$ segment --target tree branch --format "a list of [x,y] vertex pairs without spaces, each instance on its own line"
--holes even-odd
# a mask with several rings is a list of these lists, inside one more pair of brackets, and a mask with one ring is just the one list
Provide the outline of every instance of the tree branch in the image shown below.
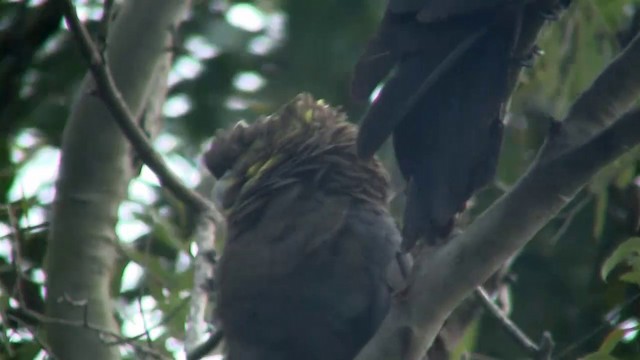
[[[112,118],[110,104],[95,96],[95,83],[99,83],[98,77],[88,75],[83,82],[80,95],[72,107],[64,132],[59,174],[56,184],[56,197],[54,201],[46,263],[46,316],[61,321],[43,323],[50,346],[58,357],[66,359],[85,359],[89,353],[94,360],[120,359],[117,347],[105,343],[96,332],[70,325],[78,321],[89,322],[98,328],[117,333],[119,328],[113,317],[113,305],[111,299],[111,278],[116,256],[115,227],[119,205],[125,197],[129,182],[134,175],[130,145]],[[136,0],[123,3],[118,17],[109,28],[107,54],[113,78],[109,78],[111,84],[117,84],[133,119],[138,119],[148,105],[154,76],[158,74],[159,65],[171,54],[166,51],[170,36],[169,29],[177,25],[189,2],[179,0],[168,0],[160,2],[149,0]],[[79,22],[69,1],[55,0],[67,15],[72,29],[80,32]],[[62,300],[68,297],[85,301],[89,306],[81,308]]]
[[541,351],[541,347],[534,343],[500,308],[496,305],[483,287],[479,286],[475,291],[484,306],[500,324],[505,330],[520,346],[533,355],[540,355]]
[[155,151],[144,133],[137,124],[136,118],[128,107],[116,85],[110,70],[106,63],[107,59],[102,56],[91,39],[86,29],[80,21],[70,0],[60,0],[64,16],[80,47],[82,53],[89,62],[90,70],[96,82],[98,92],[112,113],[113,117],[142,160],[158,177],[161,184],[172,192],[176,197],[195,210],[204,212],[218,224],[224,223],[223,217],[211,202],[185,186],[177,176],[168,168],[160,155]]
[[419,256],[405,290],[395,298],[389,313],[377,333],[355,359],[362,360],[404,359],[409,360],[420,359],[431,345],[444,322],[455,307],[533,237],[546,223],[560,211],[598,170],[640,142],[640,110],[635,110],[616,120],[640,96],[640,41],[638,37],[612,62],[585,93],[575,102],[564,123],[555,124],[537,160],[515,186],[488,209],[462,234],[430,255]]
[[626,48],[620,53],[594,81],[592,85],[576,100],[570,109],[564,121],[564,131],[559,135],[564,138],[556,139],[554,148],[549,151],[556,155],[561,151],[555,147],[559,145],[566,149],[576,146],[586,141],[616,120],[633,106],[638,97],[640,78],[638,67],[640,63],[640,36],[636,35]]

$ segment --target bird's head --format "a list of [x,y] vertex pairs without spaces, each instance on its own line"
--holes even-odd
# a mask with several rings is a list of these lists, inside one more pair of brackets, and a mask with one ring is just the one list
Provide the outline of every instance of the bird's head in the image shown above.
[[357,128],[346,120],[346,116],[321,100],[315,101],[310,94],[298,95],[274,114],[260,118],[251,124],[240,122],[232,128],[218,132],[204,158],[207,167],[218,180],[213,194],[218,203],[227,213],[257,208],[271,193],[294,183],[303,182],[314,185],[321,192],[347,194],[365,201],[387,204],[388,196],[388,174],[377,159],[362,160],[357,156],[355,147]]

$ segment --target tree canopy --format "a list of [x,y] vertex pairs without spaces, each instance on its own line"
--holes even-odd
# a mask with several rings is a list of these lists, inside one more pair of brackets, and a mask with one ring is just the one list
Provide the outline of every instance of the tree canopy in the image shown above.
[[[158,75],[156,90],[167,85],[166,102],[135,112],[136,118],[151,117],[158,123],[144,129],[172,171],[188,186],[209,197],[213,180],[204,170],[200,156],[217,129],[227,127],[241,119],[250,121],[274,111],[302,90],[342,107],[353,122],[362,116],[368,104],[355,102],[348,93],[353,67],[382,14],[385,1],[292,0],[228,1],[192,1],[180,25],[171,31],[172,43],[165,48],[172,58],[165,77]],[[63,18],[63,10],[56,0],[33,1],[19,0],[0,3],[0,190],[3,199],[0,214],[0,358],[45,359],[48,348],[41,325],[48,320],[34,315],[46,312],[45,257],[51,230],[53,200],[63,135],[74,101],[87,93],[83,80],[88,63]],[[549,224],[511,261],[505,275],[507,285],[495,297],[514,322],[536,341],[548,330],[555,344],[553,359],[572,359],[599,352],[593,358],[637,359],[640,355],[640,261],[640,173],[638,148],[633,148],[602,169]],[[123,358],[140,358],[143,354],[169,358],[185,358],[184,344],[194,276],[196,246],[191,240],[199,220],[173,193],[162,187],[151,169],[136,159],[114,222],[117,239],[111,279],[104,291],[114,305],[114,327],[121,335],[104,337]],[[532,162],[556,120],[564,118],[571,105],[640,30],[640,0],[609,0],[605,1],[575,1],[558,20],[548,21],[538,41],[542,53],[530,68],[524,70],[510,105],[496,181],[477,195],[462,221],[468,224],[517,182]],[[487,311],[469,325],[453,354],[474,359],[518,359],[529,355]],[[113,18],[119,18],[120,1],[75,0],[77,12],[99,46],[109,48],[105,38],[112,22],[104,20],[105,6],[115,6]],[[378,155],[392,172],[396,193],[402,193],[402,184],[387,143]],[[393,216],[401,217],[403,200],[401,195],[392,204]],[[125,63],[132,76],[151,69],[138,69],[136,63]],[[103,129],[96,127],[89,142],[99,142]],[[223,251],[223,232],[218,232],[217,251]],[[73,255],[74,247],[55,249]],[[127,33],[123,37],[135,37],[141,34]],[[77,327],[87,331],[82,321]]]

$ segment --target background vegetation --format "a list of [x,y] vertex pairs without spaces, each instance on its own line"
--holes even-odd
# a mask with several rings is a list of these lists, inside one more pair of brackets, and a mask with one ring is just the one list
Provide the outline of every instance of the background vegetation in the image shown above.
[[[273,111],[298,92],[307,91],[335,105],[341,105],[352,119],[358,119],[367,104],[354,104],[347,94],[351,68],[375,27],[385,3],[380,0],[257,0],[252,2],[194,0],[188,18],[177,32],[178,43],[169,80],[169,95],[163,109],[163,127],[154,144],[186,184],[206,192],[211,185],[200,164],[198,156],[216,130],[242,118],[250,120]],[[62,130],[87,66],[53,1],[1,1],[0,7],[0,191],[3,200],[0,210],[0,358],[28,359],[45,357],[37,335],[37,322],[21,305],[38,312],[44,311],[43,264]],[[626,271],[616,268],[604,282],[600,273],[602,264],[618,245],[640,232],[640,152],[636,150],[603,170],[552,223],[545,227],[511,264],[509,297],[514,321],[535,339],[548,330],[554,335],[557,358],[572,359],[610,345],[617,359],[639,359],[640,343],[636,337],[640,320],[640,295],[637,265],[634,284],[619,278]],[[117,233],[120,241],[119,258],[111,290],[118,320],[124,336],[137,338],[121,345],[121,354],[135,359],[136,341],[181,359],[189,294],[192,284],[192,247],[187,240],[194,227],[188,212],[163,189],[145,166],[130,186],[128,200],[120,206]],[[640,28],[640,0],[577,0],[559,21],[548,24],[538,44],[545,52],[525,74],[512,102],[498,178],[493,186],[478,195],[471,216],[478,213],[510,186],[525,170],[546,135],[552,118],[560,118],[574,99]],[[485,315],[470,327],[462,351],[494,358],[523,358],[526,354],[505,334],[491,316]],[[80,0],[74,2],[91,32],[101,36],[102,1]],[[388,146],[380,156],[390,161]]]

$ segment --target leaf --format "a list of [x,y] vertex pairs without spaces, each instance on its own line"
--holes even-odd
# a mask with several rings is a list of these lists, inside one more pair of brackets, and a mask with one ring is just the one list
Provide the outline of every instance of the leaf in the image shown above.
[[587,356],[580,358],[582,360],[618,360],[617,358],[611,355],[598,352],[587,355]]
[[471,323],[467,328],[462,339],[455,348],[451,357],[453,359],[458,359],[463,358],[463,354],[472,351],[476,346],[479,335],[480,323],[480,317]]
[[601,275],[602,279],[606,281],[606,278],[613,268],[614,268],[623,261],[635,254],[640,254],[640,237],[634,237],[619,245],[614,251],[605,261],[602,267],[601,271]]
[[620,280],[638,285],[639,287],[640,285],[640,270],[639,270],[627,273],[620,276]]
[[607,335],[601,345],[597,353],[604,354],[610,354],[621,340],[622,340],[625,335],[625,329],[616,328]]

